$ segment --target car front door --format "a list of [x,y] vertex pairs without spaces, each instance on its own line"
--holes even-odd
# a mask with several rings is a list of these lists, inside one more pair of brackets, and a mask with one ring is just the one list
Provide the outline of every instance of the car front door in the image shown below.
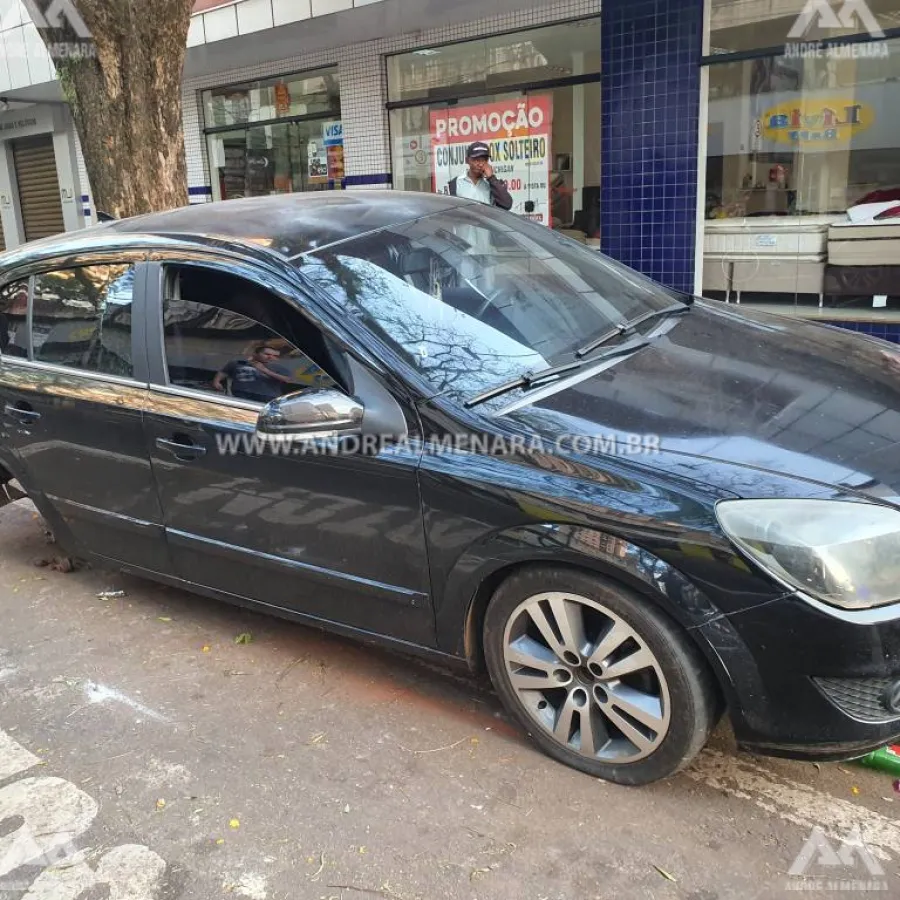
[[73,551],[85,550],[126,565],[162,572],[170,566],[162,526],[162,515],[147,453],[142,424],[143,405],[148,393],[145,340],[142,330],[134,325],[141,320],[144,282],[141,254],[119,254],[74,264],[70,258],[57,264],[47,263],[0,290],[3,334],[0,346],[0,436],[12,468],[56,529],[65,529]]
[[[210,261],[188,263],[159,263],[148,281],[147,333],[151,383],[145,428],[175,571],[180,579],[275,607],[420,644],[433,645],[433,619],[417,471],[418,456],[406,449],[368,454],[287,454],[255,444],[257,419],[267,397],[318,386],[334,386],[356,374],[354,392],[365,404],[367,391],[380,403],[399,403],[370,373],[336,347],[309,315],[292,303],[289,285],[281,296],[262,286],[256,272],[235,273]],[[288,381],[262,383],[253,372],[257,357]],[[336,370],[330,374],[321,365],[323,352]],[[399,411],[402,417],[415,418],[411,410]]]

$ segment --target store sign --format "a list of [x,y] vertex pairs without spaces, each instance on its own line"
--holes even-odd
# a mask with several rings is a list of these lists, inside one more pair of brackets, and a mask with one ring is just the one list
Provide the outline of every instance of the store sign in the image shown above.
[[308,143],[308,179],[311,184],[325,184],[332,181],[338,187],[344,178],[344,156],[342,122],[338,120],[323,122],[322,127],[322,141],[313,140]]
[[550,225],[550,178],[552,111],[552,96],[541,95],[523,100],[512,100],[432,111],[430,117],[433,190],[439,193],[448,193],[451,178],[464,175],[467,170],[465,152],[468,145],[475,141],[484,141],[491,147],[491,163],[497,177],[505,181],[513,199],[513,211],[546,225]]
[[873,107],[849,99],[828,98],[812,100],[806,99],[783,103],[766,111],[761,117],[762,133],[765,139],[781,143],[796,144],[819,143],[829,145],[848,143],[852,137],[870,127],[876,121]]

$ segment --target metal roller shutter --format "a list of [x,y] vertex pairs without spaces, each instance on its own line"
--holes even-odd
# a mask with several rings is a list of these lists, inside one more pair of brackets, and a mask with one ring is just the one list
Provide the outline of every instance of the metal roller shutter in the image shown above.
[[38,137],[12,141],[12,147],[26,241],[31,241],[57,234],[65,230],[52,136],[44,135]]

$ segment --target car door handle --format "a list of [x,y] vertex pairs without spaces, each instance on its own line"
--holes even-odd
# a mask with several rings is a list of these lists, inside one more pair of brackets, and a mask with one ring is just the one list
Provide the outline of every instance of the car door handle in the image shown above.
[[156,439],[157,448],[168,452],[180,459],[194,459],[204,456],[207,452],[205,447],[197,444],[161,438]]
[[41,418],[41,413],[35,411],[28,403],[22,403],[18,404],[5,404],[4,413],[6,417],[17,421],[21,424],[27,424],[35,422]]

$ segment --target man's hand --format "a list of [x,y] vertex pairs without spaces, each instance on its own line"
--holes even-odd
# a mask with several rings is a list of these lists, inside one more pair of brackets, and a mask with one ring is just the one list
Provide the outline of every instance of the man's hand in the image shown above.
[[482,173],[485,178],[488,179],[492,178],[494,175],[494,171],[489,161],[485,161],[482,168]]
[[264,363],[257,361],[252,361],[251,365],[261,373],[273,379],[286,384],[291,384],[292,382],[290,378],[268,368]]

